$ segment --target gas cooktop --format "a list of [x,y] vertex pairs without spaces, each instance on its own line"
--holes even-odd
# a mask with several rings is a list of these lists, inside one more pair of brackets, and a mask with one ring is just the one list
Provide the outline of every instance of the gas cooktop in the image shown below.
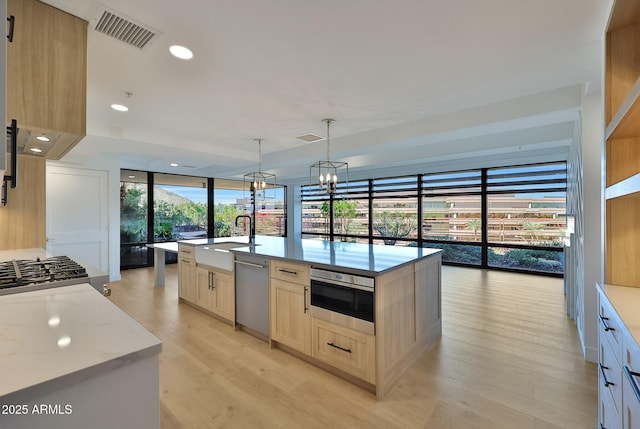
[[45,284],[51,287],[81,283],[87,281],[88,275],[86,269],[68,257],[64,256],[57,256],[43,259],[29,260],[15,260],[0,262],[0,292],[6,291],[6,289],[17,288],[24,286]]

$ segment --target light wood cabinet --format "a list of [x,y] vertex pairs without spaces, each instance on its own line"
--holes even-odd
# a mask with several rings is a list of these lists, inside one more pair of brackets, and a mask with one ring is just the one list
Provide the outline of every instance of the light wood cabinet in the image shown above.
[[366,334],[313,317],[312,322],[312,356],[317,359],[370,383],[375,385],[375,336]]
[[235,288],[233,272],[228,272],[211,268],[204,266],[196,266],[197,297],[195,304],[204,309],[216,315],[233,322],[235,318]]
[[640,269],[636,261],[640,258],[640,224],[637,220],[640,210],[640,57],[637,53],[637,47],[640,42],[640,3],[636,0],[615,0],[606,34],[605,83],[604,95],[605,101],[606,140],[605,145],[606,169],[606,254],[605,283],[636,287],[640,286]]
[[87,22],[74,16],[36,0],[8,0],[8,13],[15,16],[15,28],[13,42],[7,46],[7,119],[17,119],[20,130],[19,137],[20,144],[26,144],[27,131],[31,132],[30,140],[43,131],[56,140],[46,154],[48,159],[59,159],[79,141],[86,133],[86,80]]
[[18,161],[19,165],[18,172],[18,186],[14,189],[8,189],[8,206],[0,206],[0,250],[4,250],[28,248],[44,248],[46,244],[46,222],[45,218],[46,208],[45,191],[46,187],[45,160],[41,158],[23,155],[19,155]]
[[271,263],[270,294],[270,335],[271,339],[300,352],[311,355],[311,321],[309,307],[310,303],[309,284],[299,284],[281,280],[273,275],[275,267]]
[[178,285],[179,299],[195,304],[198,296],[196,272],[196,265],[195,261],[194,248],[191,246],[179,244],[178,257]]

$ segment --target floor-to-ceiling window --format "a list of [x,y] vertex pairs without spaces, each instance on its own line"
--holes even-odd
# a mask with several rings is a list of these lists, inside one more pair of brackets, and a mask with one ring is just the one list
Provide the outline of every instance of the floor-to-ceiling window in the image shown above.
[[[246,187],[243,181],[237,180],[218,179],[128,170],[121,170],[121,269],[153,265],[152,252],[146,247],[147,243],[215,237],[228,237],[249,234],[248,222],[242,221],[235,225],[235,220],[238,215],[251,215],[256,223],[255,228],[256,234],[286,236],[286,187],[278,185],[264,198],[253,198],[251,190]],[[177,255],[167,252],[165,262],[170,263],[175,261]],[[253,211],[255,202],[255,217]]]
[[389,245],[434,247],[443,249],[443,261],[447,263],[561,275],[563,271],[563,246],[566,223],[566,162],[552,163],[446,172],[368,180],[339,185],[335,194],[318,194],[318,186],[311,185],[302,187],[302,237],[330,240],[355,241]]
[[120,187],[120,253],[121,267],[130,268],[148,265],[150,260],[146,244],[148,240],[148,176],[146,172],[130,170],[121,170]]
[[560,273],[564,272],[563,247],[566,229],[566,163],[560,163],[529,165],[489,169],[487,173],[487,221],[488,263],[489,267],[515,268],[535,271]]
[[157,242],[201,238],[206,238],[208,229],[208,207],[207,203],[208,191],[206,178],[156,173],[154,177],[153,197],[154,219],[154,232],[153,241]]
[[422,176],[422,240],[423,246],[443,249],[443,261],[449,263],[456,263],[479,266],[482,264],[482,228],[483,224],[482,207],[482,175],[480,170],[463,171],[426,174]]

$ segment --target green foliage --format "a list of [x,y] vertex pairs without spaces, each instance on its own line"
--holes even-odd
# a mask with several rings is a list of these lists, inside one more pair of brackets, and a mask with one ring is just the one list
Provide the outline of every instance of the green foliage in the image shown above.
[[238,206],[219,203],[214,207],[214,217],[215,221],[214,228],[214,237],[228,237],[232,236],[235,219],[238,215],[243,214],[238,210]]
[[373,224],[373,229],[379,233],[383,237],[394,237],[392,238],[386,238],[383,240],[386,245],[393,245],[397,242],[397,238],[402,238],[407,237],[412,233],[417,230],[417,220],[412,214],[399,212],[389,212],[385,211],[381,213],[376,213]]

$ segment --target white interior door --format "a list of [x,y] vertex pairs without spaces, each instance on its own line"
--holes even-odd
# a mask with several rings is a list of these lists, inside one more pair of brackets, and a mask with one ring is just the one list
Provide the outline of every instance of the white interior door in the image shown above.
[[47,251],[56,256],[65,255],[81,263],[90,264],[104,272],[109,273],[108,220],[108,171],[94,170],[54,165],[47,165],[46,178],[46,221]]

